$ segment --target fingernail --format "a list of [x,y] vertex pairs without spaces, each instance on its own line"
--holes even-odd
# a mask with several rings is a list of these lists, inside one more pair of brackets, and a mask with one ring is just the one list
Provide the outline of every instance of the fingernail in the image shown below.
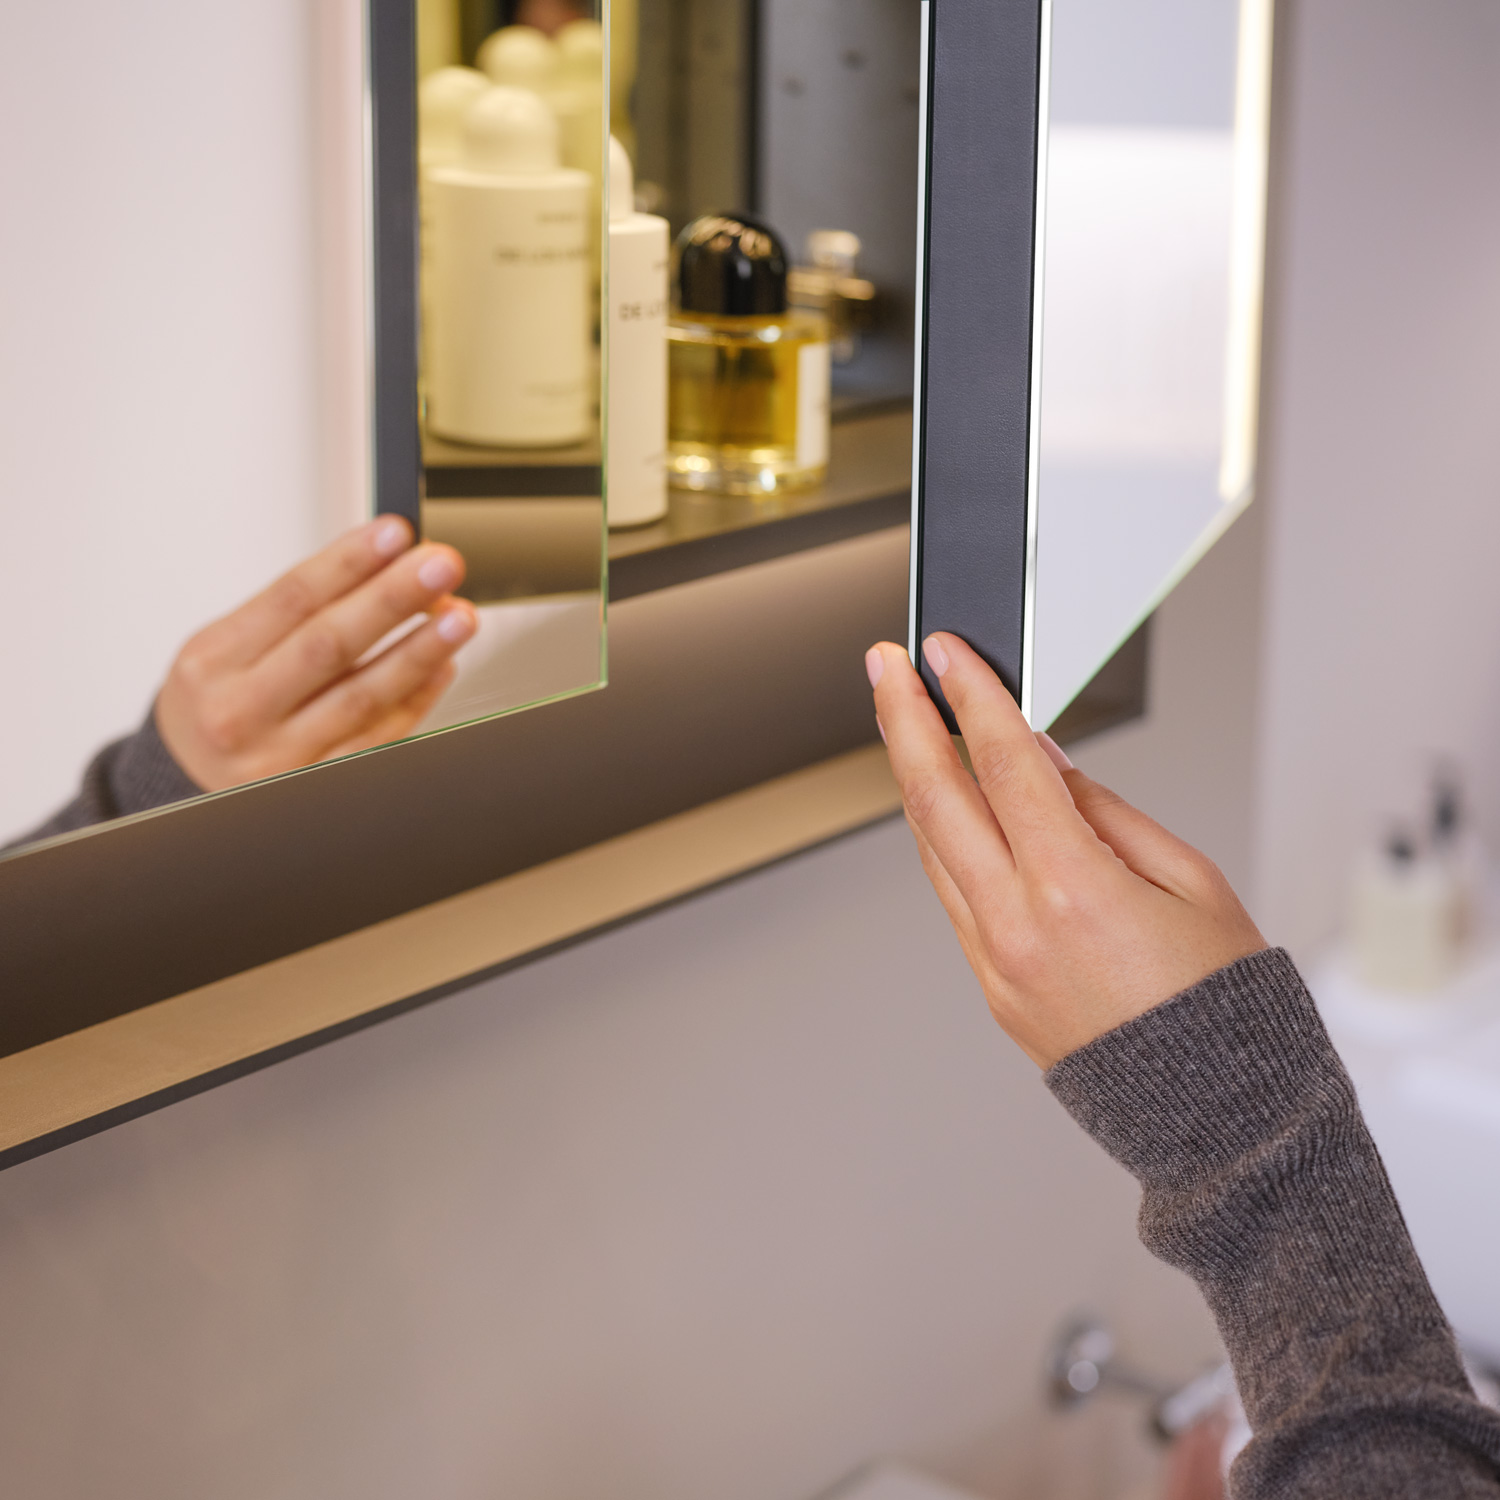
[[477,622],[472,611],[465,609],[451,609],[442,614],[437,623],[437,634],[447,643],[457,645],[466,641],[475,633]]
[[391,557],[404,550],[408,543],[410,535],[409,529],[404,522],[394,517],[390,517],[378,522],[374,531],[373,544],[375,552],[381,557]]
[[887,736],[880,718],[877,714],[876,718],[877,728],[883,743],[888,744]]
[[1046,732],[1038,732],[1036,737],[1050,758],[1060,771],[1064,771],[1074,769],[1074,764],[1066,754]]
[[883,654],[876,648],[872,647],[866,652],[865,663],[869,682],[872,689],[876,688],[882,678],[884,670]]
[[458,566],[450,554],[443,551],[438,551],[422,564],[418,572],[418,578],[423,587],[435,592],[448,590],[459,581],[460,574]]
[[923,654],[932,671],[940,678],[945,674],[950,665],[948,655],[935,637],[928,637],[923,644]]

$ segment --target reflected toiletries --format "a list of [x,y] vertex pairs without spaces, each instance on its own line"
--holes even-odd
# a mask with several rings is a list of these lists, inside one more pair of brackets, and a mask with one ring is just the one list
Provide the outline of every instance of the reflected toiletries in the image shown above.
[[553,100],[561,131],[564,164],[588,172],[598,180],[602,179],[605,47],[602,27],[597,21],[582,19],[568,23],[559,30],[555,44],[559,55],[559,73]]
[[829,320],[833,363],[840,364],[852,363],[859,351],[859,332],[869,324],[876,297],[874,284],[857,275],[857,262],[862,248],[860,238],[849,231],[815,229],[807,239],[807,265],[793,267],[789,274],[789,294],[792,305],[823,313]]
[[418,94],[419,211],[421,252],[420,295],[424,344],[421,362],[424,379],[428,358],[425,347],[425,331],[430,321],[429,270],[434,253],[431,217],[428,203],[427,182],[430,171],[458,163],[463,157],[464,123],[469,109],[491,86],[485,75],[475,69],[453,66],[439,68],[422,79]]
[[477,66],[497,85],[526,89],[543,97],[550,93],[556,82],[560,62],[555,43],[542,30],[526,25],[508,25],[494,32],[480,45],[477,56]]
[[459,441],[514,447],[560,446],[585,440],[593,424],[589,176],[560,165],[557,121],[534,93],[492,86],[466,113],[461,162],[427,170],[424,193],[430,230],[426,289],[427,423],[433,432]]
[[441,68],[423,78],[418,92],[419,160],[423,169],[451,165],[461,160],[464,153],[464,125],[468,110],[491,85],[483,73],[467,67],[451,66]]
[[590,202],[591,258],[597,270],[600,258],[602,188],[605,169],[604,96],[605,45],[602,24],[590,19],[577,19],[562,26],[553,37],[530,25],[508,25],[492,33],[481,45],[478,55],[479,66],[496,85],[524,89],[543,99],[557,120],[561,164],[590,174],[594,189]]
[[820,483],[826,474],[829,448],[830,349],[827,320],[813,312],[788,308],[788,259],[779,238],[768,227],[742,216],[717,215],[699,219],[684,230],[677,243],[677,297],[670,332],[670,423],[669,468],[672,484],[690,489],[756,495]]
[[667,318],[669,298],[669,224],[664,218],[635,211],[633,175],[629,158],[619,141],[610,139],[610,168],[608,371],[609,404],[607,490],[608,521],[611,527],[639,525],[657,520],[667,512]]
[[558,120],[562,164],[588,172],[598,181],[602,179],[604,42],[602,26],[593,20],[577,20],[561,28],[556,39],[529,25],[508,25],[492,33],[478,49],[479,68],[497,85],[528,90],[544,100]]

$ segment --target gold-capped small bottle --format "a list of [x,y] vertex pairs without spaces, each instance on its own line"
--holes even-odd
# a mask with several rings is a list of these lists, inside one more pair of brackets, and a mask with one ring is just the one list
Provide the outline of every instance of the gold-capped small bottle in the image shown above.
[[788,260],[782,243],[769,227],[742,216],[714,215],[691,223],[676,242],[676,298],[669,334],[669,475],[674,487],[733,494],[766,495],[823,482],[829,451],[830,347],[828,321],[817,313],[788,307]]

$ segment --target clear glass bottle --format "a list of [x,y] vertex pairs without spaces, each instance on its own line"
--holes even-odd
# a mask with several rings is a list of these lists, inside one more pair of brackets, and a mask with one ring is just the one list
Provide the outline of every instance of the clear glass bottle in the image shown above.
[[787,307],[787,257],[773,231],[741,217],[711,216],[689,226],[678,241],[677,299],[669,335],[669,475],[674,487],[733,494],[766,495],[823,482],[828,464],[830,358],[828,321],[816,313]]

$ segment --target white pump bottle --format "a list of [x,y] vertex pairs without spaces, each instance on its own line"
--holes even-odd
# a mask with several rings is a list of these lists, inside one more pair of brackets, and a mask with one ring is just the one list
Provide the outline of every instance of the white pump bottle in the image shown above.
[[610,139],[607,507],[610,527],[641,525],[660,519],[668,510],[666,455],[668,386],[669,224],[664,218],[635,211],[632,163],[618,140]]
[[529,448],[567,445],[585,440],[593,427],[589,176],[560,165],[557,122],[539,97],[516,88],[492,87],[469,108],[465,118],[463,158],[457,165],[430,167],[425,181],[432,256],[426,279],[427,424],[433,433],[467,443]]

